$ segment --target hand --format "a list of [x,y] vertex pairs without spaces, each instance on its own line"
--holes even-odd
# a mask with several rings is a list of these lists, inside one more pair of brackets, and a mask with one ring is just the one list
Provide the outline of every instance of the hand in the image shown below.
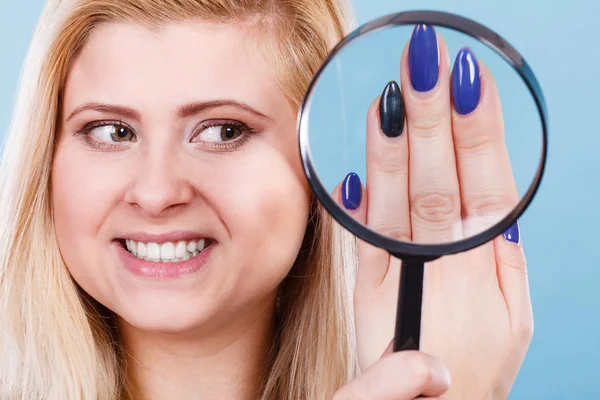
[[381,359],[336,392],[332,400],[411,400],[418,396],[431,396],[426,399],[437,399],[446,392],[450,384],[450,378],[448,370],[436,359],[423,353],[415,351],[408,351],[393,353],[391,342]]
[[[508,213],[519,200],[504,139],[503,118],[497,89],[489,70],[480,62],[470,63],[476,77],[480,76],[481,90],[475,85],[450,93],[457,85],[452,86],[447,48],[442,38],[438,35],[440,60],[437,84],[429,91],[426,76],[418,76],[427,66],[416,65],[414,79],[420,93],[412,86],[408,57],[426,59],[419,45],[432,30],[418,29],[411,49],[404,49],[401,65],[402,95],[406,111],[406,122],[396,117],[402,113],[392,107],[396,86],[389,84],[381,98],[374,101],[369,110],[367,125],[367,188],[362,187],[356,175],[349,175],[333,194],[354,218],[381,234],[416,243],[436,243],[456,240],[458,226],[460,235],[471,236],[473,227],[464,223],[462,218],[497,212]],[[509,239],[502,237],[465,253],[445,257],[427,264],[423,304],[421,350],[438,357],[450,370],[453,384],[446,396],[450,399],[499,399],[508,396],[532,337],[533,321],[524,254],[518,239],[518,225],[512,228]],[[383,349],[393,336],[400,269],[400,262],[383,251],[361,241],[359,245],[358,271],[355,292],[355,313],[358,351],[360,367],[364,371],[374,364]],[[380,101],[388,107],[387,115],[379,115]],[[463,61],[473,54],[460,52]],[[470,66],[463,66],[468,75]]]

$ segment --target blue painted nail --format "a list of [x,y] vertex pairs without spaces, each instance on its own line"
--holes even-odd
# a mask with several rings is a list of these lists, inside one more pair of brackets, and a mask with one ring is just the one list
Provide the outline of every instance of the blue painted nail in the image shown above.
[[452,95],[454,106],[457,112],[462,115],[468,114],[475,110],[479,104],[481,93],[481,84],[479,67],[476,59],[472,51],[467,48],[463,48],[459,52],[455,60],[452,76]]
[[518,221],[514,221],[516,222],[508,228],[504,233],[503,235],[506,240],[513,243],[519,244],[520,242],[520,230]]
[[434,88],[438,82],[439,74],[439,53],[436,33],[433,27],[429,25],[422,24],[416,26],[414,30],[410,41],[408,59],[410,71],[411,84],[416,91],[422,92],[426,92]]
[[360,205],[362,197],[362,189],[361,182],[359,176],[355,173],[349,173],[345,178],[342,185],[342,202],[345,208],[349,210],[356,210]]

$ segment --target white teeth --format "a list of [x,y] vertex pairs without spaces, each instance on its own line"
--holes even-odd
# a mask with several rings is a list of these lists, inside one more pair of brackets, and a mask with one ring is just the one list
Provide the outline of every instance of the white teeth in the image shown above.
[[175,257],[179,258],[183,257],[186,253],[186,243],[183,241],[179,241],[175,249]]
[[193,253],[197,248],[197,243],[195,242],[191,242],[187,244],[186,248],[188,252]]
[[137,242],[129,239],[125,241],[125,246],[130,253],[139,258],[147,261],[156,262],[176,262],[185,261],[196,256],[207,247],[209,241],[205,239],[187,242],[186,241],[172,242],[168,242],[160,244],[156,243],[151,243]]
[[173,243],[169,242],[165,243],[160,246],[160,258],[163,260],[171,260],[174,258],[175,254],[175,247]]
[[138,244],[138,250],[137,255],[142,258],[146,257],[147,255],[146,243],[140,242]]
[[160,257],[160,248],[158,244],[156,243],[148,243],[147,246],[147,257],[151,260],[158,260]]

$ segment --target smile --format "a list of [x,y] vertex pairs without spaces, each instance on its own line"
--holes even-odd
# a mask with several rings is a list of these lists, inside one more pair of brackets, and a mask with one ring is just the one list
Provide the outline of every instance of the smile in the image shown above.
[[186,261],[197,256],[210,246],[212,240],[206,239],[159,243],[151,242],[140,242],[132,240],[126,240],[122,239],[121,243],[129,253],[139,259],[151,262],[161,263],[168,262],[177,262]]

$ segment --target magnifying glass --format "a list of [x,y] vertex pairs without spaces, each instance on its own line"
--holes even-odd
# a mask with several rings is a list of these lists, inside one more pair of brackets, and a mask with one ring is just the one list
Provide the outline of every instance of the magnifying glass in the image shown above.
[[[512,227],[531,202],[541,182],[547,157],[547,111],[541,88],[532,70],[517,50],[495,32],[471,20],[453,14],[431,11],[410,11],[385,16],[359,27],[334,48],[314,77],[303,101],[298,122],[299,144],[304,171],[317,198],[336,221],[359,238],[402,260],[394,346],[394,351],[419,349],[424,270],[425,264],[443,256],[466,251],[490,241]],[[360,220],[352,210],[357,204],[342,201],[339,194],[350,190],[369,204],[366,220]]]

